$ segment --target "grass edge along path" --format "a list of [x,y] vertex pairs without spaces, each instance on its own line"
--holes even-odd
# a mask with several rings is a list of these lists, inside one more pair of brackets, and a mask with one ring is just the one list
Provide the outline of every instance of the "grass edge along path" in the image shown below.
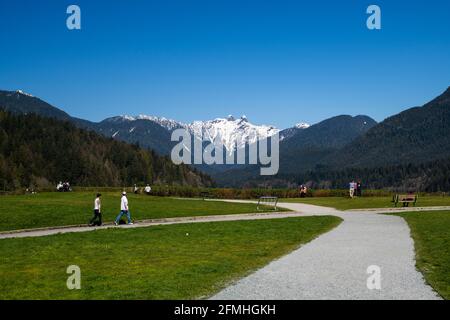
[[[265,220],[212,222],[172,225],[133,229],[110,229],[78,234],[70,233],[37,238],[4,239],[0,241],[0,253],[3,261],[0,265],[0,299],[186,299],[205,298],[217,292],[233,282],[249,274],[339,225],[342,219],[332,216],[288,218]],[[81,290],[67,290],[66,285],[67,276],[66,268],[70,265],[78,265],[81,269]]]
[[[329,207],[339,210],[364,209],[385,208],[395,208],[392,202],[392,197],[357,197],[352,199],[348,197],[309,197],[307,198],[285,198],[279,199],[280,204],[284,202],[291,203],[301,203]],[[450,206],[450,196],[422,196],[424,197],[419,197],[417,202],[416,207],[445,206]],[[397,208],[402,208],[400,204]]]
[[[93,215],[93,204],[95,197],[95,193],[87,192],[80,192],[60,193],[54,192],[52,193],[42,193],[31,195],[0,196],[0,231],[31,229],[60,226],[86,225]],[[131,215],[133,220],[140,220],[181,217],[215,215],[251,213],[257,212],[256,204],[250,203],[232,203],[220,201],[209,201],[163,197],[128,194]],[[120,211],[120,193],[104,192],[102,198],[102,209],[103,221],[111,223]],[[270,211],[270,207],[263,207],[261,212]],[[277,211],[289,211],[279,207]]]
[[397,213],[396,215],[404,218],[408,225],[411,231],[411,235],[414,241],[416,265],[416,267],[423,275],[427,283],[442,297],[448,301],[450,297],[450,211],[434,211],[424,212],[413,212]]

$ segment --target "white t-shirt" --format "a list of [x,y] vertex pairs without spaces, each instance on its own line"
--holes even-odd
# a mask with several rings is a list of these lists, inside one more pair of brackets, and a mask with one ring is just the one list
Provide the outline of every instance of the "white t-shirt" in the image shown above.
[[126,211],[128,211],[128,200],[126,196],[122,196],[121,201],[121,210]]
[[99,210],[100,212],[101,208],[101,203],[100,198],[97,197],[94,202],[94,210]]
[[151,191],[151,187],[150,186],[146,186],[145,188],[145,192],[149,193]]

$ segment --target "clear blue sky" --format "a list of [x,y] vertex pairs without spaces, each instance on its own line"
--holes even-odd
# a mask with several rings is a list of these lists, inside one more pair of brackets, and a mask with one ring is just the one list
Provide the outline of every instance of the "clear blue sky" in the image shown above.
[[[232,0],[178,1],[81,1],[45,0],[33,1],[0,1],[0,89],[12,90],[23,89],[63,109],[72,115],[96,121],[112,115],[125,114],[146,114],[164,116],[187,122],[194,120],[245,114],[251,122],[271,124],[284,128],[302,120],[313,123],[338,114],[365,114],[381,120],[406,108],[423,104],[450,86],[450,4],[449,0],[405,1],[368,1],[354,0],[332,1],[236,1]],[[382,8],[382,31],[369,31],[366,27],[366,7],[376,3]],[[69,31],[66,27],[66,7],[71,4],[80,5],[82,13],[82,31]]]

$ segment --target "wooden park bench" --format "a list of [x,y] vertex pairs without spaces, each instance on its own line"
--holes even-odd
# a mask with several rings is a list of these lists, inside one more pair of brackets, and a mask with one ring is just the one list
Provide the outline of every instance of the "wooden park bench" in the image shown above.
[[200,197],[204,200],[210,198],[212,198],[212,196],[210,192],[205,191],[200,193]]
[[409,203],[412,203],[414,207],[415,206],[417,201],[418,196],[414,194],[410,194],[404,195],[396,194],[393,198],[392,202],[393,202],[396,208],[398,203],[402,203],[404,208],[409,206]]
[[268,196],[261,196],[258,201],[257,208],[258,212],[260,209],[260,207],[261,205],[268,206],[272,205],[273,206],[273,210],[276,211],[277,209],[277,207],[278,197]]

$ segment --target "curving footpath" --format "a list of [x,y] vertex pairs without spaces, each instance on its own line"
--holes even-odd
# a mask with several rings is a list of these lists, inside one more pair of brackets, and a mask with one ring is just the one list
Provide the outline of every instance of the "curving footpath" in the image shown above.
[[112,223],[106,223],[101,226],[92,227],[85,225],[60,226],[30,229],[5,231],[0,231],[0,239],[49,236],[50,235],[69,233],[84,232],[115,228],[122,228],[129,229],[147,227],[162,225],[193,223],[231,221],[250,220],[271,219],[275,219],[293,217],[300,217],[304,214],[296,212],[275,212],[266,212],[239,214],[212,215],[206,216],[181,217],[169,218],[138,220],[132,225],[122,225],[116,226]]
[[[300,212],[303,216],[318,215],[332,215],[341,217],[344,221],[333,230],[319,237],[287,255],[273,262],[231,285],[212,297],[212,299],[385,299],[441,299],[430,286],[426,284],[421,273],[415,269],[415,259],[414,246],[408,225],[401,217],[376,214],[382,212],[390,212],[397,211],[391,209],[340,211],[334,209],[296,203],[283,203],[279,205]],[[372,265],[381,267],[381,289],[367,289],[368,276],[367,268]]]

